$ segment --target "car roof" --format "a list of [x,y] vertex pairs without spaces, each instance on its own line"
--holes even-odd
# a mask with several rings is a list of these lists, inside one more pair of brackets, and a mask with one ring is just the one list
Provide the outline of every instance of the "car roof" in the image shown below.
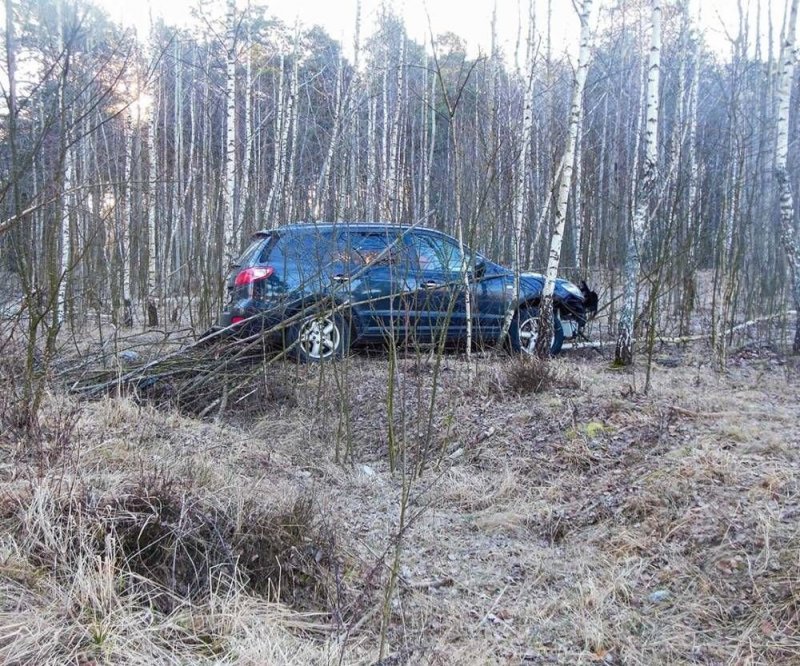
[[255,232],[253,236],[266,236],[276,232],[281,232],[307,229],[314,228],[319,231],[331,231],[345,228],[347,229],[361,231],[383,231],[387,230],[406,231],[413,229],[423,231],[430,231],[436,233],[443,233],[436,230],[426,227],[388,223],[374,222],[370,223],[364,222],[353,222],[343,221],[341,222],[311,222],[293,223],[276,227],[272,229],[265,229]]

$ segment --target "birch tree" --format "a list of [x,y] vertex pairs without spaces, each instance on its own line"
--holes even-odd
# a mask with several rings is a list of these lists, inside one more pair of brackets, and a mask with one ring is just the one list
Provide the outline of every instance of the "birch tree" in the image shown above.
[[651,39],[648,62],[646,101],[646,120],[644,130],[645,153],[644,157],[643,174],[637,185],[632,223],[629,235],[624,268],[624,285],[623,306],[618,327],[618,334],[615,352],[615,364],[626,366],[633,363],[633,329],[636,310],[636,296],[640,265],[640,250],[644,241],[650,201],[657,182],[658,172],[658,141],[661,34],[661,0],[653,0],[651,18]]
[[149,103],[145,109],[149,114],[146,137],[148,157],[148,175],[147,236],[147,323],[150,327],[158,326],[158,310],[157,303],[158,295],[157,246],[156,220],[157,208],[156,190],[158,177],[158,155],[156,147],[157,104],[159,99],[156,72],[157,57],[155,32],[151,24],[149,39],[149,57],[151,65],[151,70],[148,74],[148,88],[153,92],[149,96]]
[[514,223],[513,232],[512,267],[514,278],[514,297],[507,310],[500,339],[500,345],[504,342],[512,321],[515,308],[519,302],[522,241],[524,227],[527,216],[529,188],[527,187],[530,146],[533,138],[533,115],[534,93],[534,50],[533,46],[535,21],[532,6],[529,15],[528,44],[526,56],[525,79],[526,83],[524,101],[520,152],[516,167],[514,195]]
[[271,227],[275,226],[274,211],[274,201],[283,182],[283,171],[287,158],[289,134],[289,124],[288,119],[291,109],[286,107],[284,102],[285,88],[284,80],[285,76],[285,57],[282,53],[279,59],[277,89],[276,108],[274,128],[274,134],[277,138],[274,142],[274,150],[272,176],[265,211],[267,219]]
[[60,126],[60,158],[62,162],[62,191],[59,198],[60,248],[60,258],[52,281],[57,285],[57,295],[54,313],[54,322],[56,329],[63,323],[66,310],[67,283],[70,270],[71,244],[72,238],[70,224],[70,214],[73,184],[73,153],[70,140],[69,105],[67,99],[67,87],[70,68],[70,59],[71,49],[67,49],[65,37],[66,27],[63,0],[59,0],[57,6],[58,20],[59,50],[63,59],[63,66],[58,94]]
[[590,19],[592,0],[584,0],[580,16],[581,29],[579,54],[575,74],[570,112],[568,133],[558,188],[557,203],[555,211],[555,225],[552,235],[546,276],[541,298],[539,316],[539,330],[535,347],[536,355],[542,358],[549,356],[554,325],[553,298],[556,279],[560,262],[566,218],[567,207],[576,157],[575,152],[579,127],[582,121],[583,96],[590,58]]
[[[126,110],[123,142],[128,143],[125,157],[127,169],[126,173],[123,212],[116,235],[118,240],[118,250],[121,263],[122,281],[122,292],[121,296],[122,304],[122,325],[126,327],[133,327],[131,264],[131,227],[134,219],[133,204],[133,186],[136,172],[135,168],[138,152],[136,146],[137,137],[139,129],[140,115],[139,104],[134,104],[134,108]],[[134,132],[134,114],[136,119],[136,132]]]
[[253,91],[252,62],[253,55],[252,20],[249,1],[247,11],[248,17],[246,40],[245,89],[244,93],[245,107],[245,115],[243,129],[243,143],[244,151],[241,184],[239,188],[239,199],[234,226],[238,234],[242,232],[244,225],[250,221],[251,215],[251,176],[254,135],[253,126]]
[[228,264],[233,258],[237,250],[238,242],[236,236],[235,217],[236,141],[236,13],[235,0],[228,0],[227,7],[226,26],[227,30],[226,39],[226,140],[225,163],[224,218],[224,265]]
[[[687,140],[688,178],[687,253],[687,260],[684,264],[683,290],[681,295],[680,334],[685,335],[689,330],[689,319],[694,307],[695,293],[695,276],[697,248],[701,230],[700,199],[698,195],[699,170],[697,151],[698,102],[700,70],[700,39],[695,35],[692,57],[692,76],[688,104],[688,135]],[[684,11],[688,13],[688,9],[684,6]]]
[[781,238],[787,258],[791,282],[791,290],[795,308],[797,321],[793,347],[794,353],[800,353],[800,244],[794,221],[794,204],[791,180],[787,165],[789,140],[791,90],[793,79],[795,61],[797,57],[795,41],[798,7],[798,0],[791,0],[789,16],[781,52],[781,73],[778,91],[777,144],[775,166],[776,179],[778,184]]

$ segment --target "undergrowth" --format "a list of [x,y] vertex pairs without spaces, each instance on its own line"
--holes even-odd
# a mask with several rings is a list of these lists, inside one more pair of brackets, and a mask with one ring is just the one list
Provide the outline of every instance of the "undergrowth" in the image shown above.
[[119,592],[146,599],[149,606],[167,614],[184,601],[204,602],[212,591],[236,587],[274,601],[281,601],[305,610],[325,610],[336,605],[336,588],[333,572],[336,559],[334,535],[315,513],[311,499],[303,496],[284,506],[262,506],[253,500],[225,501],[222,494],[212,496],[186,487],[181,481],[156,470],[117,490],[105,491],[81,483],[64,493],[46,483],[26,488],[16,495],[5,494],[2,522],[3,531],[18,544],[24,544],[24,557],[34,569],[65,581],[91,561],[100,560],[115,571]]
[[542,393],[555,388],[576,389],[580,387],[580,380],[570,370],[565,368],[557,361],[529,356],[520,356],[511,363],[505,379],[507,387],[512,393],[519,395]]

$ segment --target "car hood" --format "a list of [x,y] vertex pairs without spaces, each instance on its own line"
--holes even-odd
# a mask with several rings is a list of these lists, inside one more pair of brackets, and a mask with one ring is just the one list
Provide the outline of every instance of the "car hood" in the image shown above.
[[[555,295],[563,300],[568,297],[579,298],[582,302],[584,298],[579,288],[571,282],[562,278],[557,277],[555,283]],[[520,278],[531,288],[541,291],[543,289],[546,277],[542,274],[533,272],[525,272],[520,274]]]

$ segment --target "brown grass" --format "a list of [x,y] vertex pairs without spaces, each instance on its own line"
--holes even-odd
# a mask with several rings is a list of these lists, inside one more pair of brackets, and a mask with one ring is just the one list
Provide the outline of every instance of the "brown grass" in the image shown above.
[[[677,367],[655,366],[649,395],[641,394],[642,375],[610,373],[601,357],[570,355],[536,371],[510,359],[482,356],[470,368],[459,356],[445,356],[440,367],[424,355],[401,358],[391,379],[385,356],[355,357],[327,369],[280,364],[261,375],[273,380],[213,421],[187,418],[174,411],[112,397],[82,404],[54,393],[46,399],[37,446],[48,455],[31,454],[24,440],[0,437],[0,591],[0,662],[15,663],[376,663],[383,596],[395,546],[400,543],[398,587],[388,606],[387,663],[440,664],[542,663],[711,664],[788,664],[800,661],[800,518],[799,450],[800,378],[776,354],[732,358],[727,374],[716,375],[703,363],[708,350],[686,348]],[[389,418],[400,454],[398,472],[388,472]],[[544,372],[556,376],[545,392],[532,390]],[[283,386],[290,399],[270,399],[270,386]],[[393,386],[394,409],[387,410],[388,387]],[[400,531],[401,502],[409,499]]]

